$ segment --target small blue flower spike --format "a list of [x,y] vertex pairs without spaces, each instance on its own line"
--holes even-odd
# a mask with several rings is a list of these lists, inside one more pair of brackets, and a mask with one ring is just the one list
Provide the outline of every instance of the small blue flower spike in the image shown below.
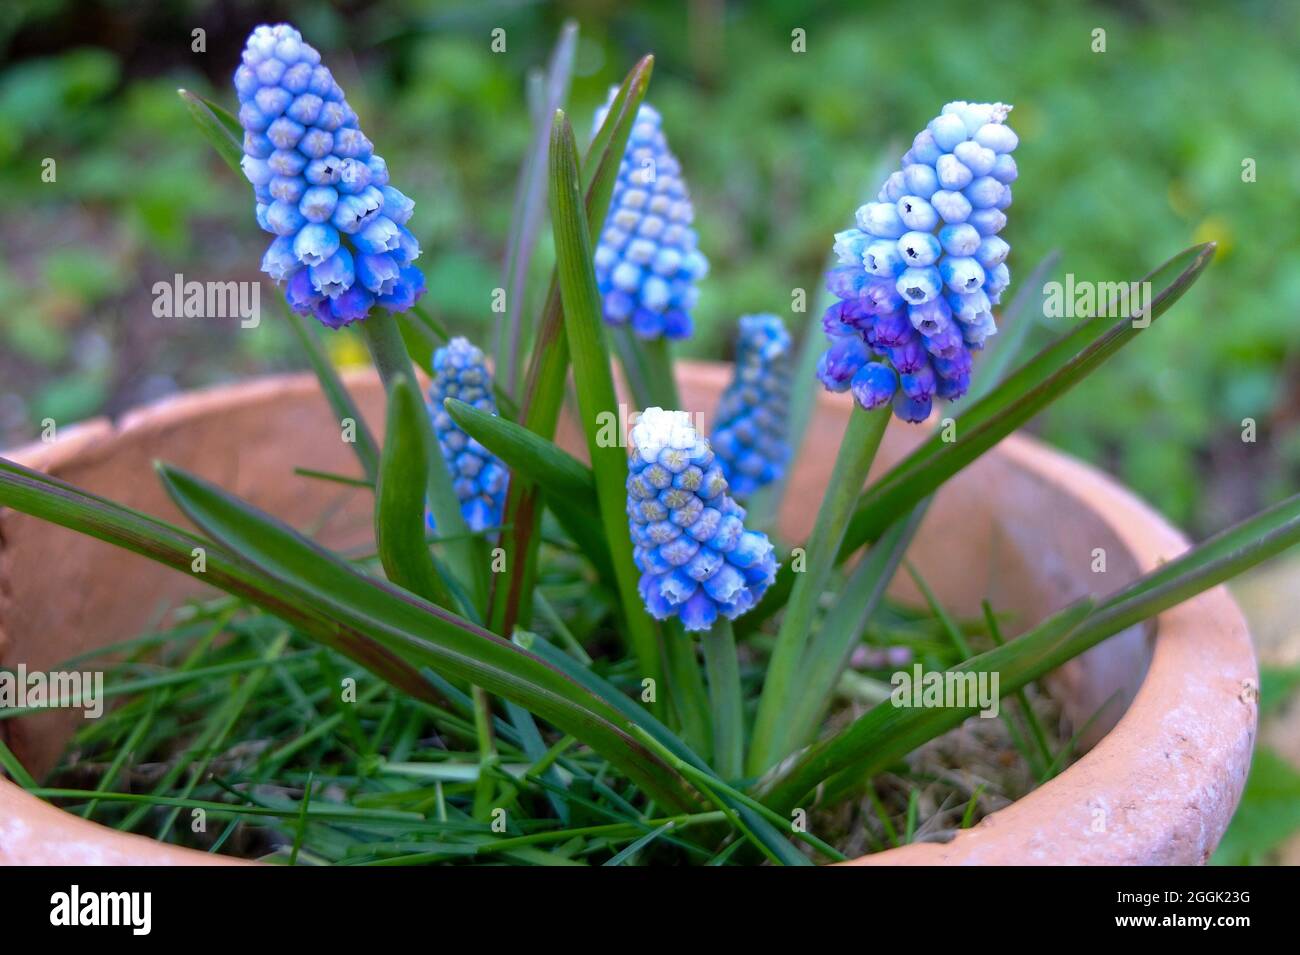
[[1017,171],[1012,154],[1019,140],[1006,122],[1010,105],[952,102],[921,132],[875,200],[856,210],[857,227],[837,234],[834,249],[840,263],[827,276],[827,287],[839,300],[824,314],[823,327],[832,344],[819,362],[817,375],[828,391],[850,391],[861,406],[870,410],[892,402],[894,415],[914,423],[928,418],[935,398],[958,399],[969,389],[972,356],[997,329],[992,312],[1009,283],[1009,245],[997,235],[1005,225]]
[[242,169],[254,188],[257,220],[261,228],[277,236],[264,256],[262,268],[274,281],[284,283],[289,307],[335,329],[364,319],[375,305],[397,312],[408,310],[425,291],[424,275],[412,262],[420,255],[419,244],[406,226],[415,204],[389,184],[387,166],[358,127],[357,117],[317,51],[290,24],[257,26],[249,37],[233,79],[240,103],[239,120],[244,130]]
[[[429,390],[433,428],[438,439],[443,457],[453,478],[453,487],[460,501],[462,514],[471,532],[478,533],[500,525],[508,481],[508,471],[496,457],[455,423],[442,405],[445,398],[455,398],[490,414],[498,413],[492,390],[492,377],[486,366],[483,352],[463,337],[457,337],[436,351],[433,360],[434,377]],[[428,528],[436,530],[431,512],[427,517]]]
[[[613,189],[610,209],[594,253],[594,269],[602,297],[605,322],[614,325],[630,324],[634,332],[643,339],[688,338],[693,329],[691,314],[697,299],[696,282],[707,273],[708,261],[698,250],[691,203],[677,160],[668,147],[658,112],[646,103],[640,107]],[[611,90],[609,100],[596,114],[595,129],[602,123],[617,90]]]
[[735,496],[744,500],[765,485],[782,477],[790,452],[786,439],[787,418],[791,378],[791,338],[780,318],[772,313],[743,316],[740,320],[733,381],[720,399],[710,443]]
[[745,510],[728,494],[728,483],[708,441],[698,434],[688,413],[652,407],[641,413],[631,433],[634,445],[629,464],[627,508],[636,564],[641,572],[639,590],[649,614],[660,620],[678,615],[687,631],[709,630],[720,615],[733,620],[752,608],[775,579],[777,563],[767,535],[744,529]]

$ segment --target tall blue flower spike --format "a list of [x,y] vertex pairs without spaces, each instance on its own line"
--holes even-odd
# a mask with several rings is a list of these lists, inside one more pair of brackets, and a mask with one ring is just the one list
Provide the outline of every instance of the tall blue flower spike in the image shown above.
[[709,630],[720,614],[732,620],[751,609],[774,580],[777,564],[767,535],[744,529],[745,510],[728,494],[728,484],[707,440],[698,434],[688,413],[654,407],[641,413],[631,433],[634,445],[629,464],[627,508],[636,564],[641,572],[639,590],[649,614],[660,620],[677,615],[687,631]]
[[287,302],[293,309],[335,329],[363,319],[375,305],[397,312],[408,310],[425,290],[424,274],[411,263],[420,255],[419,244],[406,226],[415,204],[390,184],[386,165],[358,126],[357,118],[321,57],[291,25],[257,26],[249,37],[233,79],[240,103],[239,120],[244,130],[242,169],[254,188],[257,222],[276,237],[263,257],[262,270],[285,288]]
[[[475,534],[500,525],[508,481],[508,471],[494,455],[460,428],[443,407],[444,398],[455,398],[489,414],[497,414],[497,407],[493,397],[491,373],[487,370],[483,352],[463,337],[457,337],[437,350],[433,358],[434,377],[429,390],[433,426],[468,528]],[[432,515],[427,514],[427,523],[431,530],[436,530]]]
[[997,329],[992,310],[1009,284],[1008,245],[998,234],[1006,224],[1017,167],[1012,155],[1019,139],[1006,123],[1010,105],[952,102],[921,132],[876,199],[856,210],[857,227],[837,234],[834,248],[840,263],[827,275],[827,287],[839,300],[824,314],[823,327],[832,343],[818,364],[818,377],[830,391],[851,390],[858,403],[868,410],[892,402],[895,415],[913,423],[928,418],[934,398],[956,399],[967,393],[973,355]]
[[710,443],[735,496],[744,500],[764,485],[781,478],[790,453],[786,438],[787,419],[791,377],[791,338],[780,318],[772,313],[741,316],[736,351],[734,380],[720,398]]
[[[697,249],[697,236],[692,224],[694,212],[677,160],[668,147],[658,112],[646,103],[639,108],[613,189],[610,209],[594,253],[594,268],[603,303],[604,321],[615,326],[629,323],[637,336],[647,339],[689,337],[693,328],[691,313],[698,295],[695,283],[707,273],[708,261]],[[617,90],[611,90],[607,104],[596,113],[595,129],[602,123]]]

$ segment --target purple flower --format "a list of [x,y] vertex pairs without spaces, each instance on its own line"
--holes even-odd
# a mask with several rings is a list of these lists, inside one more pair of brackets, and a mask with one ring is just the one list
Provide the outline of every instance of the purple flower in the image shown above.
[[891,400],[898,388],[898,379],[894,370],[884,363],[871,362],[864,365],[852,378],[850,386],[855,399],[864,409],[871,410],[882,406]]
[[818,366],[818,377],[830,391],[850,389],[863,408],[877,408],[892,401],[896,416],[913,423],[928,418],[934,398],[955,399],[965,394],[970,385],[971,357],[997,329],[992,310],[1011,279],[1005,262],[1011,247],[997,234],[1004,226],[1017,169],[1010,154],[1017,145],[1016,135],[1006,124],[1008,105],[953,102],[920,133],[876,198],[856,211],[856,228],[836,234],[834,250],[839,263],[827,273],[827,287],[840,301],[825,312],[822,325],[831,343]]
[[829,391],[842,392],[848,389],[850,381],[868,360],[869,354],[867,347],[859,337],[843,337],[834,340],[831,346],[819,359],[816,373],[819,380]]

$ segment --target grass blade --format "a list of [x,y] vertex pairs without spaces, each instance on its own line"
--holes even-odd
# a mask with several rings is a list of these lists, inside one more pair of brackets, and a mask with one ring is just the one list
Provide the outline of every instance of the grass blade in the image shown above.
[[630,844],[603,864],[607,866],[618,866],[622,865],[651,843],[674,828],[675,822],[670,820]]
[[[1295,496],[1234,526],[1147,575],[1096,607],[1091,600],[1064,610],[1017,639],[972,658],[952,669],[961,672],[997,672],[1000,678],[999,691],[1006,696],[1113,635],[1146,620],[1222,582],[1300,542],[1300,495]],[[905,709],[886,702],[870,711],[844,731],[810,748],[770,789],[768,803],[777,806],[791,805],[823,782],[822,798],[831,799],[874,774],[917,746],[958,724],[975,709]]]
[[[1026,760],[1033,767],[1036,761],[1042,768],[1041,772],[1035,771],[1040,783],[1055,774],[1054,767],[1055,763],[1045,731],[1029,700],[1024,688],[1015,691],[1015,697],[1025,723],[1028,737],[1026,744]],[[987,630],[995,645],[1002,645],[1006,642],[1002,635],[996,614],[988,600],[983,600],[981,606]],[[1012,721],[1007,719],[1008,730],[1012,727]],[[1065,755],[1069,748],[1063,748],[1061,755]],[[1029,743],[1034,744],[1031,749]]]
[[282,587],[287,597],[312,605],[372,638],[409,662],[473,684],[515,702],[599,751],[655,800],[682,810],[690,807],[687,787],[679,775],[638,744],[621,728],[622,720],[611,706],[529,652],[445,610],[357,571],[349,564],[277,520],[191,474],[159,464],[165,488],[179,508],[206,531]]
[[[952,618],[927,582],[913,564],[907,562],[907,571],[936,620],[962,658],[969,658],[973,652],[961,628]],[[1034,778],[1041,780],[1050,759],[1050,752],[1045,752],[1046,742],[1040,733],[1037,741],[1043,745],[1037,750],[1021,735],[1012,710],[1003,709],[998,714],[1014,744],[1029,766]],[[1033,734],[1028,722],[1033,713],[1023,687],[1012,693],[1019,705],[1026,722],[1027,736]],[[987,610],[986,615],[992,627],[990,634],[996,646],[1004,645],[996,626],[996,621]]]
[[0,769],[4,770],[14,782],[25,789],[32,790],[38,788],[38,783],[30,774],[4,742],[3,738],[0,738]]

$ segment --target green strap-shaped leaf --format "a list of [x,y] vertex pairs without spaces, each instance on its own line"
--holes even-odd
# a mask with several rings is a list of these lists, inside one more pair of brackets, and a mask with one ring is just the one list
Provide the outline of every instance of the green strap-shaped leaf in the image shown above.
[[242,139],[243,131],[237,119],[221,107],[188,90],[181,89],[176,91],[204,137],[214,148],[222,159],[237,173],[243,176],[241,164],[243,157]]
[[1135,324],[1134,318],[1098,318],[1088,321],[1033,357],[957,419],[957,441],[945,442],[939,433],[909,455],[864,493],[845,537],[840,556],[844,558],[880,533],[891,521],[1072,388],[1168,310],[1187,291],[1213,259],[1213,242],[1186,250],[1142,279],[1159,288],[1143,324]]
[[595,481],[590,469],[557,446],[522,426],[486,412],[453,398],[444,399],[444,406],[457,425],[499,457],[514,474],[524,475],[546,492],[545,502],[584,555],[611,586],[616,584],[608,547],[598,522],[592,520],[590,504],[595,498]]
[[1021,356],[1024,346],[1039,317],[1038,313],[1028,314],[1030,304],[1041,307],[1042,288],[1060,258],[1059,250],[1051,250],[1030,272],[1021,283],[1009,306],[999,314],[998,333],[989,340],[975,368],[975,381],[966,398],[967,403],[973,404],[999,384]]
[[[848,727],[808,749],[770,785],[762,800],[777,811],[790,810],[813,789],[824,786],[821,796],[832,786],[839,792],[878,773],[920,745],[954,727],[979,710],[979,704],[963,707],[902,707],[887,699],[864,714]],[[1017,640],[972,658],[951,669],[959,673],[999,673],[999,690],[1004,694],[1040,675],[1036,662],[1057,658],[1054,652],[1092,611],[1092,601],[1083,601],[1064,610]]]
[[525,475],[549,493],[589,501],[593,499],[596,491],[595,479],[591,469],[555,444],[524,427],[487,412],[454,398],[446,398],[443,405],[456,424],[500,458],[514,471]]
[[[484,606],[488,592],[489,562],[486,541],[479,535],[472,534],[466,525],[450,471],[433,430],[431,418],[427,413],[419,423],[425,432],[422,443],[428,462],[425,472],[428,507],[435,520],[439,536],[444,539],[448,564],[447,581],[452,588],[459,586],[469,595],[469,603],[476,607]],[[387,390],[399,376],[414,382],[414,371],[394,314],[378,308],[360,325],[376,368]]]
[[425,495],[428,454],[423,419],[428,413],[411,382],[399,374],[389,390],[386,437],[381,459],[374,512],[375,529],[378,554],[389,580],[447,609],[456,608],[451,592],[434,566],[425,537]]
[[578,43],[578,24],[570,19],[563,25],[549,61],[541,97],[543,101],[534,115],[534,137],[520,169],[511,221],[517,226],[511,232],[505,271],[506,311],[502,316],[498,337],[496,377],[510,395],[516,394],[518,373],[523,350],[531,336],[531,316],[524,313],[525,283],[545,212],[550,115],[564,104],[568,91]]
[[635,735],[648,737],[674,759],[693,768],[693,776],[714,780],[714,792],[749,828],[752,835],[764,844],[765,848],[785,864],[805,865],[809,862],[791,847],[785,835],[741,796],[735,799],[713,769],[665,725],[607,681],[557,647],[526,632],[517,632],[515,642],[530,649],[575,680],[609,702],[636,728]]
[[[194,575],[216,588],[246,599],[302,630],[323,644],[341,652],[409,695],[436,704],[443,699],[416,669],[373,640],[312,607],[287,600],[277,587],[219,544],[147,515],[85,492],[57,479],[0,457],[0,504],[128,550],[184,573]],[[202,572],[193,570],[200,549],[206,565]]]
[[808,743],[815,735],[832,699],[834,689],[879,602],[889,585],[924,512],[923,505],[907,519],[894,524],[872,545],[840,589],[830,610],[824,618],[817,633],[806,650],[797,680],[799,690],[787,708],[781,751],[791,752]]
[[557,111],[552,130],[550,162],[550,203],[566,335],[571,355],[581,421],[596,482],[597,502],[618,585],[628,640],[646,676],[653,676],[659,673],[659,651],[655,627],[641,603],[626,516],[627,456],[621,440],[610,441],[605,435],[609,420],[619,421],[619,407],[603,332],[600,298],[593,269],[590,233],[583,205],[573,132],[563,111]]
[[[957,441],[946,442],[936,433],[864,491],[845,534],[838,557],[840,562],[877,536],[899,516],[908,513],[915,504],[1067,392],[1174,305],[1212,261],[1215,245],[1209,243],[1186,249],[1142,279],[1159,290],[1153,297],[1148,321],[1136,326],[1132,318],[1096,318],[1086,321],[1039,352],[957,418]],[[758,607],[737,622],[737,631],[749,632],[785,604],[796,580],[787,561]]]
[[[507,555],[507,566],[518,569],[516,573],[495,576],[489,619],[495,632],[508,634],[519,624],[526,624],[531,612],[541,512],[539,487],[516,473],[508,490],[504,521],[507,527],[500,542]],[[652,72],[653,57],[647,56],[637,64],[625,79],[583,159],[582,172],[587,220],[593,241],[607,213],[614,184],[635,118]],[[535,433],[550,440],[555,434],[564,395],[569,358],[557,278],[553,275],[535,337],[519,415],[513,417]]]
[[287,320],[308,359],[335,416],[339,422],[352,421],[354,426],[352,447],[371,485],[377,480],[379,456],[378,448],[369,428],[320,343],[315,328],[310,324],[313,320],[293,312],[282,302]]
[[[958,671],[998,673],[1000,693],[1005,696],[1048,673],[1111,636],[1179,604],[1300,543],[1300,494],[1232,527],[1146,575],[1098,605],[1091,600],[1068,608],[1017,639],[974,657],[953,668]],[[832,800],[921,744],[960,723],[978,708],[929,708],[907,709],[886,702],[868,712],[851,726],[807,750],[790,769],[769,786],[766,801],[776,809],[791,807],[814,787],[822,786],[821,799]]]
[[617,710],[536,656],[454,614],[363,573],[344,560],[249,504],[184,471],[160,464],[159,471],[169,495],[187,516],[212,536],[276,583],[292,598],[327,613],[378,642],[415,666],[427,666],[447,676],[465,681],[513,701],[595,749],[659,803],[686,810],[691,802],[686,781],[625,732]]
[[[240,556],[225,542],[206,539],[0,457],[0,504],[113,544],[199,578],[212,586],[246,599],[342,653],[410,695],[440,705],[444,698],[418,671],[425,666],[471,681],[495,668],[519,666],[525,673],[504,676],[518,691],[484,681],[482,685],[546,718],[607,756],[616,765],[628,765],[636,772],[628,774],[655,800],[687,808],[681,780],[663,766],[645,763],[648,753],[615,725],[622,722],[619,712],[530,655],[432,605],[363,574],[294,531],[192,476],[167,469],[168,489],[182,496],[195,513],[204,513],[240,546]],[[193,572],[194,548],[202,548],[207,568],[201,573]],[[305,579],[288,572],[290,565],[308,569]],[[444,640],[440,646],[429,642],[431,634]]]

